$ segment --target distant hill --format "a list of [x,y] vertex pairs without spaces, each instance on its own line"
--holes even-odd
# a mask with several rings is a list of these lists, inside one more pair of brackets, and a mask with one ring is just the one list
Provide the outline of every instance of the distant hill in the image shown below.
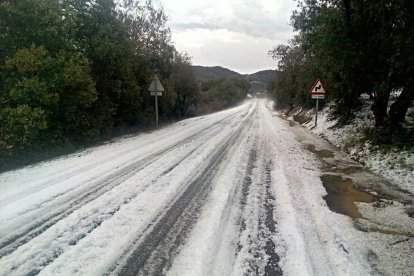
[[248,80],[251,86],[250,93],[265,93],[266,89],[268,83],[278,71],[274,70],[265,70],[261,71],[251,74],[241,74],[232,70],[218,66],[211,67],[199,66],[193,66],[196,76],[198,80],[203,81],[216,80],[226,78],[237,78],[244,79]]
[[264,70],[245,76],[248,76],[249,81],[257,81],[261,82],[266,83],[275,75],[276,71],[277,70]]
[[251,86],[250,93],[266,93],[269,81],[272,79],[277,72],[276,70],[264,70],[249,75],[245,75],[249,81],[249,82]]
[[231,78],[243,78],[243,75],[240,74],[234,71],[218,66],[211,67],[197,66],[193,66],[196,75],[199,80],[204,81],[226,78],[230,77]]

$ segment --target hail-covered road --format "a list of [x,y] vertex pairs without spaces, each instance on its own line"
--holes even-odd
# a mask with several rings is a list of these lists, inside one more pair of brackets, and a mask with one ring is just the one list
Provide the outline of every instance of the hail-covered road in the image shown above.
[[0,175],[0,275],[286,275],[369,275],[372,269],[366,257],[366,252],[353,241],[354,229],[350,218],[336,214],[329,210],[323,198],[326,192],[321,182],[316,158],[298,142],[288,123],[275,116],[263,100],[251,100],[238,107],[210,115],[182,121],[158,131],[122,139],[55,160]]

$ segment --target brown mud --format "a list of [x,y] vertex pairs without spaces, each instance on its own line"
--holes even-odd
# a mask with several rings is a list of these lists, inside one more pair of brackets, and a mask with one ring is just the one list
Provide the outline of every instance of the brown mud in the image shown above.
[[363,169],[360,167],[356,166],[352,166],[351,167],[347,167],[339,170],[341,171],[339,172],[345,173],[343,174],[349,175],[354,174],[361,171]]
[[324,198],[329,208],[333,211],[341,214],[346,215],[352,218],[363,218],[362,214],[359,211],[356,202],[373,203],[376,199],[372,194],[356,189],[352,184],[352,180],[338,175],[325,174],[321,176],[322,183],[326,190],[328,194]]
[[333,158],[335,156],[333,151],[331,151],[326,149],[316,150],[316,147],[314,145],[310,144],[308,144],[307,146],[306,144],[306,149],[316,154],[320,157],[325,158]]

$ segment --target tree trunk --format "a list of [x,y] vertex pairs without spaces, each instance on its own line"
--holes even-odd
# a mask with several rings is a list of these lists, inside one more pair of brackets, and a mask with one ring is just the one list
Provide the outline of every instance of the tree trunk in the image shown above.
[[346,26],[349,27],[350,27],[351,10],[351,0],[343,0],[343,4],[345,13],[345,18]]
[[387,117],[387,108],[390,95],[390,91],[389,87],[385,88],[382,87],[375,95],[373,105],[372,103],[371,110],[373,111],[375,120],[375,127],[379,129],[380,129],[384,128]]
[[414,99],[414,81],[410,81],[404,88],[400,95],[390,107],[389,113],[388,114],[391,121],[392,125],[397,127],[401,125],[405,120],[405,118],[407,111],[409,107],[412,103]]

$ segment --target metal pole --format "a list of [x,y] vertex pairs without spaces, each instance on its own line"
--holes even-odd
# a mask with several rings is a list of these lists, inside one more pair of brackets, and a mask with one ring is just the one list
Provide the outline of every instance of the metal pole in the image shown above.
[[315,121],[315,128],[317,126],[318,112],[318,103],[319,99],[317,97],[316,102],[316,106]]
[[156,128],[158,128],[158,102],[157,97],[158,91],[157,82],[155,78],[154,77],[155,83],[155,105],[156,121]]

